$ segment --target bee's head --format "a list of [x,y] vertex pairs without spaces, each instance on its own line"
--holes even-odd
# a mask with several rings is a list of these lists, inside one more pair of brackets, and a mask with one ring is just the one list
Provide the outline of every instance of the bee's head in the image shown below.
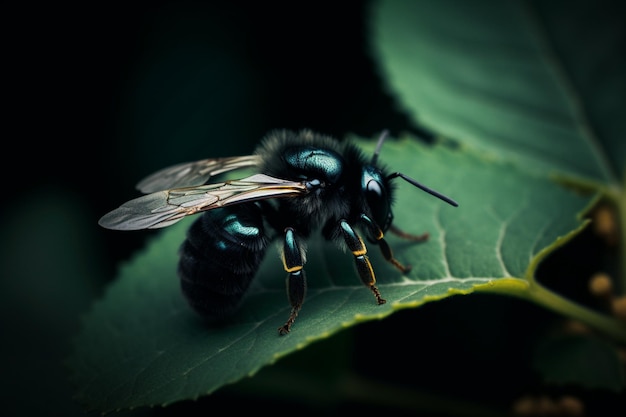
[[387,230],[391,224],[393,217],[391,210],[392,196],[392,185],[391,180],[397,177],[401,178],[415,186],[444,201],[453,206],[458,206],[457,202],[427,187],[413,179],[399,172],[395,172],[388,175],[383,174],[382,170],[377,167],[377,161],[382,146],[389,132],[385,130],[380,137],[370,164],[363,169],[362,178],[362,189],[365,194],[366,200],[374,220],[383,231]]

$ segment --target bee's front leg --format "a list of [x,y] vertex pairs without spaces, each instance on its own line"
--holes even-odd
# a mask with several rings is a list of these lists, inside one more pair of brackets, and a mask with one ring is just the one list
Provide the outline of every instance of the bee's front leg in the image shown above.
[[347,221],[342,219],[339,223],[346,244],[348,248],[353,254],[359,275],[363,283],[370,288],[376,298],[378,305],[386,303],[386,300],[382,298],[380,293],[376,285],[376,280],[372,265],[367,256],[367,249],[362,239],[353,228],[349,225]]

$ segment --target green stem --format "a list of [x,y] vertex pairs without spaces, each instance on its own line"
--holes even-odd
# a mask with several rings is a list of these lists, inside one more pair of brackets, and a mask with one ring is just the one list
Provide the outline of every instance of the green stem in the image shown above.
[[529,281],[515,278],[504,278],[491,283],[475,286],[476,291],[501,294],[518,297],[539,305],[567,317],[577,320],[606,335],[618,343],[626,345],[626,323],[620,321],[610,316],[596,312],[564,297],[552,291],[533,280]]
[[619,343],[626,345],[626,324],[610,316],[596,312],[555,293],[535,282],[528,289],[528,298],[534,302],[567,317],[573,318],[586,324],[611,338]]

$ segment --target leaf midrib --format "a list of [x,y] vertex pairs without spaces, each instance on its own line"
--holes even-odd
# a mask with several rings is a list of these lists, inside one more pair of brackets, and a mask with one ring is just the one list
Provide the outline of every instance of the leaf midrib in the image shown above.
[[608,156],[607,151],[592,128],[584,101],[576,88],[558,53],[554,44],[550,40],[546,26],[542,24],[537,11],[529,1],[522,1],[520,8],[521,13],[527,24],[531,38],[536,44],[538,50],[542,52],[540,56],[545,60],[545,64],[553,76],[559,87],[569,99],[565,101],[580,133],[580,137],[587,141],[600,170],[610,184],[615,185],[619,183],[619,175],[617,167],[613,167]]

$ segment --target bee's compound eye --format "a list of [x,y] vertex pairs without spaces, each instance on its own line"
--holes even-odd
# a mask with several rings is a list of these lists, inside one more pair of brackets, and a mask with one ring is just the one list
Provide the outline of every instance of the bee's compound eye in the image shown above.
[[366,183],[365,194],[368,205],[372,213],[374,221],[384,230],[388,229],[390,216],[389,213],[389,209],[390,203],[388,195],[381,183],[374,179],[372,179]]
[[368,195],[369,198],[369,196],[381,198],[383,197],[384,192],[379,182],[375,180],[370,180],[367,184],[366,191]]

